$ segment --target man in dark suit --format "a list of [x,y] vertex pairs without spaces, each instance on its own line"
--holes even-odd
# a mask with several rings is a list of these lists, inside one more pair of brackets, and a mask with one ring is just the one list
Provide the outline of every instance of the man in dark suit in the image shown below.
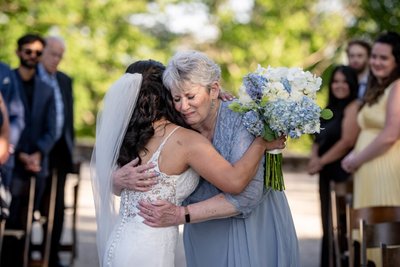
[[[26,214],[28,205],[29,187],[29,182],[32,175],[36,178],[35,201],[35,207],[38,208],[38,204],[44,190],[45,179],[48,175],[48,155],[55,142],[55,105],[53,89],[43,82],[36,74],[36,68],[43,51],[45,44],[44,39],[35,34],[27,34],[18,39],[18,46],[16,53],[20,60],[20,64],[18,68],[14,70],[16,85],[19,91],[25,112],[25,127],[21,134],[20,139],[15,149],[15,166],[13,173],[11,185],[12,199],[10,209],[10,216],[5,227],[13,229],[25,229],[26,225]],[[6,260],[3,266],[22,266],[21,259],[23,250],[17,245],[8,245],[4,244],[3,255],[2,260]]]
[[[58,253],[60,249],[60,241],[63,227],[64,213],[64,190],[67,174],[71,172],[73,167],[74,130],[73,125],[73,102],[72,79],[62,72],[58,71],[58,67],[63,57],[65,46],[63,40],[57,37],[47,37],[46,42],[41,61],[38,66],[38,70],[40,78],[54,89],[56,108],[56,142],[50,153],[49,164],[50,162],[50,176],[47,180],[47,186],[44,200],[48,200],[50,195],[51,183],[51,175],[56,175],[57,180],[55,209],[54,218],[54,222],[52,236],[49,266],[62,266],[60,263]],[[48,208],[48,201],[43,205]]]

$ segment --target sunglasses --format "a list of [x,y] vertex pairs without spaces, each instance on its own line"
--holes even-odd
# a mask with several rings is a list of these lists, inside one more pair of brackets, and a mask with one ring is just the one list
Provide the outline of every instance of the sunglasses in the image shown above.
[[27,48],[29,49],[23,49],[22,52],[23,52],[27,55],[29,56],[34,53],[35,53],[36,56],[39,57],[42,55],[42,51],[38,50],[34,50]]

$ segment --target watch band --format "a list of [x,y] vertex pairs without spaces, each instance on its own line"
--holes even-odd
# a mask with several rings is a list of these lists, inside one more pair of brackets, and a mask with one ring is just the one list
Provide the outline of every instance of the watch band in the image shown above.
[[184,206],[185,214],[185,221],[186,223],[190,223],[191,220],[189,211],[187,206]]

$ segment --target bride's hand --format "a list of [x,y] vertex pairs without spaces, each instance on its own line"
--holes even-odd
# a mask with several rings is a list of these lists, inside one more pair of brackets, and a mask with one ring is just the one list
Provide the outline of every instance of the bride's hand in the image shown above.
[[225,102],[228,101],[230,101],[234,99],[235,97],[235,96],[228,92],[224,91],[221,88],[219,94],[219,99],[220,99]]
[[166,227],[171,226],[178,225],[184,222],[181,218],[184,218],[184,214],[183,207],[175,205],[165,200],[159,200],[154,202],[140,201],[138,208],[140,210],[139,215],[145,219],[143,223],[152,227]]
[[121,191],[125,188],[130,190],[143,192],[148,191],[152,188],[151,187],[157,183],[156,177],[160,174],[154,171],[147,171],[154,167],[154,164],[150,163],[150,164],[137,165],[139,161],[137,157],[135,159],[118,169],[114,172],[112,176],[114,189],[115,194],[119,195]]

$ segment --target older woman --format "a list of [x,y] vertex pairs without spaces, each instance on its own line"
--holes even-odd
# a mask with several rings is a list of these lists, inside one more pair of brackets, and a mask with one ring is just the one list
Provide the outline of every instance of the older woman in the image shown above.
[[[289,206],[284,192],[274,191],[264,186],[264,169],[261,163],[256,175],[242,193],[236,195],[224,193],[202,178],[197,188],[185,201],[186,207],[179,207],[165,201],[141,202],[140,210],[147,226],[162,227],[185,223],[184,242],[187,265],[192,266],[299,266],[298,242]],[[175,107],[183,116],[186,123],[209,139],[224,158],[231,162],[237,161],[247,149],[254,138],[243,126],[241,116],[231,111],[227,102],[221,102],[218,98],[220,87],[220,68],[204,54],[196,51],[179,52],[170,60],[163,77],[164,84],[171,92]],[[117,187],[128,187],[138,190],[146,190],[146,186],[153,183],[149,173],[138,173],[149,167],[143,166],[135,168],[131,165],[121,168],[114,176],[114,182]],[[125,177],[130,175],[130,186]]]

